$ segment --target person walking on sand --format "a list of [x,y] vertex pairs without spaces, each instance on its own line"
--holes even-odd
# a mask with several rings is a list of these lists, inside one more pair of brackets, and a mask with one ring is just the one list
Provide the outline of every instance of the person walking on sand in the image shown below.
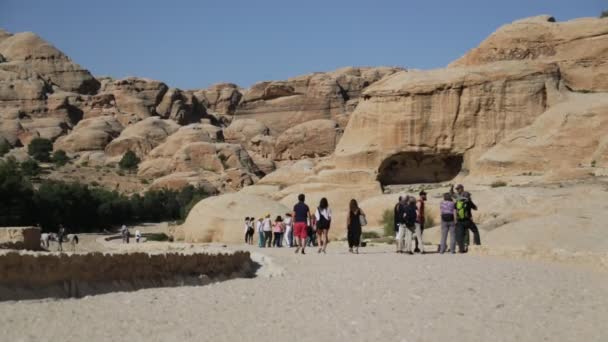
[[328,202],[326,198],[322,198],[318,207],[315,213],[316,225],[317,240],[319,246],[318,253],[326,253],[326,248],[329,241],[328,236],[328,232],[330,228],[332,215]]
[[412,249],[412,240],[414,233],[416,230],[416,224],[417,212],[416,201],[415,197],[407,196],[407,203],[405,206],[405,214],[404,219],[406,227],[404,241],[405,239],[404,248],[404,252],[408,254],[413,254]]
[[307,222],[312,219],[309,207],[305,203],[305,195],[301,193],[298,197],[298,203],[294,205],[293,211],[294,227],[294,235],[296,238],[298,244],[295,251],[296,255],[301,249],[301,254],[305,254],[305,250],[307,237]]
[[273,247],[282,247],[282,244],[284,228],[283,218],[281,216],[277,216],[273,227],[274,240],[273,241]]
[[449,232],[450,238],[450,246],[449,250],[453,255],[455,253],[456,239],[456,231],[455,227],[456,215],[456,209],[450,193],[445,193],[443,201],[440,203],[441,225],[441,236],[439,253],[444,254],[446,250],[447,246],[447,238]]
[[459,247],[459,251],[462,253],[467,252],[469,243],[469,236],[468,231],[471,230],[474,235],[474,245],[481,245],[479,230],[474,222],[472,216],[472,210],[477,210],[477,207],[473,201],[469,192],[463,192],[461,198],[456,203],[457,220],[456,227],[457,243]]
[[284,220],[285,230],[284,239],[286,246],[291,248],[294,245],[293,240],[293,223],[292,216],[289,212],[284,215],[286,216]]
[[62,225],[60,225],[57,236],[58,246],[58,251],[62,252],[63,250],[63,241],[66,235],[66,230],[64,226]]
[[364,212],[359,207],[357,202],[355,199],[351,199],[349,206],[349,211],[347,221],[347,238],[349,246],[349,252],[352,253],[358,254],[358,250],[360,243],[360,239],[362,231],[362,226],[366,224],[361,220],[366,220],[366,216]]
[[269,248],[272,246],[272,223],[270,218],[270,214],[266,214],[262,224],[262,227],[264,235],[264,245]]
[[253,245],[253,238],[255,231],[254,226],[255,222],[255,218],[254,217],[250,217],[247,226],[247,237],[246,241],[249,245]]
[[416,232],[414,239],[415,243],[415,247],[414,252],[419,252],[424,253],[423,243],[422,239],[425,226],[425,203],[427,199],[427,194],[423,189],[419,194],[419,198],[416,203],[417,207]]
[[256,230],[258,233],[258,247],[263,248],[265,247],[265,238],[263,228],[263,218],[260,217],[257,222],[256,225]]
[[409,196],[404,197],[400,196],[399,201],[395,206],[394,211],[395,230],[396,236],[396,253],[404,253],[404,246],[405,248],[404,240],[406,236],[405,213],[405,209]]

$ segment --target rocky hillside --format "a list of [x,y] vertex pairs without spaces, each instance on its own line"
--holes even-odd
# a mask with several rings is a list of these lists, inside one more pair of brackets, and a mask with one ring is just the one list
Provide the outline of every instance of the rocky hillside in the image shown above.
[[[233,84],[216,84],[207,89],[185,90],[170,87],[160,81],[131,77],[119,80],[108,78],[96,78],[42,38],[30,32],[13,34],[0,30],[0,143],[8,144],[13,149],[9,154],[21,159],[27,158],[24,150],[33,138],[40,137],[54,141],[54,149],[66,151],[76,165],[89,166],[88,173],[104,168],[106,174],[127,151],[133,151],[142,161],[137,174],[144,184],[152,181],[151,186],[177,188],[190,184],[212,188],[221,192],[236,190],[255,183],[266,174],[274,171],[278,162],[331,155],[364,89],[382,78],[401,70],[396,68],[344,68],[333,72],[305,75],[282,81],[259,82],[247,90]],[[62,170],[58,170],[54,176],[63,178]],[[67,167],[68,173],[74,173],[74,168]]]
[[[491,183],[541,188],[582,183],[594,184],[601,190],[608,172],[608,90],[605,82],[608,71],[608,19],[587,18],[558,23],[548,15],[516,21],[500,28],[476,48],[445,68],[422,71],[398,71],[379,80],[363,90],[333,154],[327,158],[303,160],[281,168],[265,177],[257,184],[240,191],[246,196],[254,195],[270,198],[290,208],[299,192],[306,193],[311,204],[326,196],[339,213],[333,222],[338,228],[332,231],[335,237],[343,237],[348,202],[355,197],[372,217],[372,225],[379,225],[384,210],[392,207],[395,195],[382,195],[391,186],[409,184],[416,190],[423,182],[437,188],[449,182],[462,182],[485,191]],[[513,190],[505,200],[490,196],[478,217],[492,229],[505,223],[532,217],[549,222],[553,211],[521,211],[532,200]],[[229,229],[233,223],[220,226],[205,223],[229,218],[229,213],[205,211],[205,207],[218,199],[212,198],[200,203],[184,226],[185,234],[193,241],[209,239],[222,240],[221,230]],[[538,206],[559,208],[561,199],[540,197]],[[599,228],[587,226],[588,222],[573,216],[571,227],[594,230]],[[591,209],[601,212],[601,207],[585,201]],[[562,229],[544,224],[540,229]],[[608,240],[604,239],[598,245],[608,246]],[[217,235],[209,234],[211,228]]]

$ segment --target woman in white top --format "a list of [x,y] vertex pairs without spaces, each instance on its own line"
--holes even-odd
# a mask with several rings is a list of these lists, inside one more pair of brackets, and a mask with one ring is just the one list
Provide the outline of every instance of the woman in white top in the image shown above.
[[326,198],[322,198],[320,202],[319,206],[315,212],[316,227],[317,239],[319,244],[319,248],[318,253],[326,253],[326,248],[329,241],[328,238],[328,232],[330,228],[332,215]]
[[289,247],[293,247],[293,224],[292,215],[289,213],[287,213],[283,223],[285,224],[285,226],[286,230],[284,235],[285,244]]

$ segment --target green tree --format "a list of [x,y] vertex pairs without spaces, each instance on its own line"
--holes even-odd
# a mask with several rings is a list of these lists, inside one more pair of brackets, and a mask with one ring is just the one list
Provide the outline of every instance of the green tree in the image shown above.
[[608,10],[604,10],[604,12],[603,10],[600,16],[600,18],[603,18],[608,17]]
[[31,183],[22,173],[16,160],[9,156],[6,160],[0,162],[0,226],[8,226],[29,225],[36,222],[34,214],[36,211],[33,199],[34,190]]
[[50,140],[42,138],[34,138],[30,143],[28,147],[28,154],[38,161],[43,162],[48,162],[50,159],[50,153],[53,148],[52,142]]
[[68,163],[69,159],[65,151],[61,150],[58,150],[53,153],[51,160],[57,166],[63,166]]
[[0,157],[2,157],[7,154],[10,150],[10,146],[7,142],[2,139],[0,142]]
[[134,152],[130,150],[128,150],[123,156],[119,163],[119,167],[122,169],[127,170],[136,170],[140,161],[140,160]]
[[39,175],[41,170],[39,165],[36,161],[32,159],[29,159],[21,163],[21,168],[23,175],[30,177],[34,177]]

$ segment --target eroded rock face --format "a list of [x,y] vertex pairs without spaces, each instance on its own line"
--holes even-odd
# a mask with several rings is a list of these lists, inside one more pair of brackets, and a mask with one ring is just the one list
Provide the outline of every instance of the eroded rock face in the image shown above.
[[156,112],[163,118],[173,120],[182,125],[199,122],[206,113],[205,109],[199,101],[194,95],[187,93],[175,88],[171,88],[164,94],[163,98],[156,108]]
[[346,68],[326,73],[318,73],[300,76],[283,81],[261,82],[254,85],[245,92],[235,112],[236,115],[257,120],[270,128],[271,134],[278,135],[286,130],[299,124],[316,119],[333,119],[343,127],[345,126],[349,115],[357,104],[362,90],[385,76],[395,73],[402,69],[383,67],[376,68]]
[[338,124],[332,120],[315,120],[300,124],[286,131],[277,138],[275,147],[276,159],[280,160],[289,159],[300,159],[304,157],[320,157],[332,154],[337,143],[339,135]]
[[110,157],[120,156],[130,150],[142,158],[154,148],[164,142],[167,137],[175,132],[179,129],[179,125],[171,120],[163,120],[157,117],[150,117],[124,129],[119,137],[106,146],[105,153]]
[[533,122],[536,117],[545,111],[549,104],[556,101],[559,73],[557,65],[511,62],[501,62],[481,66],[440,69],[431,71],[401,72],[378,82],[365,91],[364,98],[355,111],[336,149],[337,162],[341,168],[361,168],[378,169],[384,159],[399,153],[410,152],[437,154],[463,155],[465,166],[510,133]]
[[237,193],[235,194],[226,194],[214,197],[208,198],[198,203],[191,211],[183,227],[186,242],[228,242],[241,243],[243,239],[243,230],[234,227],[242,227],[243,223],[241,222],[244,217],[258,216],[268,214],[273,218],[279,215],[284,216],[286,212],[291,212],[290,208],[270,199],[260,196]]
[[47,83],[56,85],[62,89],[76,92],[84,94],[94,94],[99,88],[100,84],[89,72],[71,61],[67,56],[50,44],[42,39],[34,33],[28,32],[19,33],[12,35],[8,35],[4,32],[4,37],[0,42],[0,53],[7,62],[3,63],[11,64],[11,68],[30,70],[41,76]]
[[608,133],[608,96],[604,94],[570,94],[567,100],[551,108],[541,115],[530,125],[515,131],[507,136],[497,145],[482,155],[473,171],[473,175],[499,175],[504,176],[531,173],[539,175],[549,180],[554,179],[583,178],[595,169],[608,168]]
[[576,91],[608,91],[608,26],[606,19],[590,18],[585,18],[562,22],[556,22],[551,16],[541,16],[516,21],[500,28],[477,47],[470,51],[461,58],[451,64],[451,66],[468,66],[485,64],[500,61],[518,60],[523,62],[536,61],[544,61],[550,63],[557,63],[560,68],[562,77],[567,86]]
[[101,88],[101,93],[106,94],[112,94],[117,108],[121,115],[120,121],[124,125],[132,124],[149,117],[154,116],[158,116],[156,109],[161,102],[165,94],[169,89],[166,84],[158,81],[147,79],[131,77],[124,79],[108,82]]
[[109,116],[101,116],[87,119],[81,121],[76,125],[71,133],[58,139],[53,146],[55,150],[61,149],[67,152],[93,151],[98,150],[103,151],[108,144],[115,138],[119,136],[123,129],[123,127],[116,118]]
[[234,113],[237,106],[242,97],[242,94],[237,85],[230,83],[220,83],[212,86],[207,89],[199,90],[194,92],[194,96],[209,110],[214,113],[226,115]]

